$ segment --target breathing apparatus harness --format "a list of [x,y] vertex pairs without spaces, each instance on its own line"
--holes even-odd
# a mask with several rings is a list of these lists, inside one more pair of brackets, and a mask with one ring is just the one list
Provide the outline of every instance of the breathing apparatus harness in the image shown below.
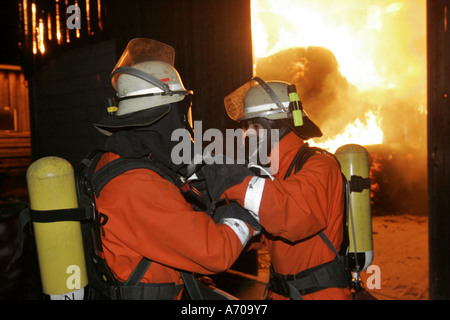
[[[336,257],[331,261],[308,269],[294,275],[283,275],[276,273],[271,264],[270,269],[270,278],[266,288],[283,296],[296,300],[301,300],[303,295],[313,293],[328,288],[345,288],[349,286],[354,294],[358,293],[363,287],[359,275],[360,265],[359,267],[357,254],[352,255],[349,251],[348,213],[351,206],[349,201],[351,192],[361,192],[366,189],[370,189],[370,179],[353,175],[349,182],[341,169],[345,199],[344,218],[344,233],[340,251],[339,253],[322,230],[318,235],[334,253]],[[264,80],[258,77],[253,77],[270,97],[280,111],[287,114],[287,118],[281,118],[282,125],[276,125],[283,130],[282,137],[288,132],[288,128],[306,141],[309,137],[305,137],[295,128],[304,126],[303,107],[298,95],[295,85],[288,85],[287,92],[289,99],[289,108],[285,107],[277,95]],[[341,164],[335,155],[321,148],[311,147],[306,142],[300,149],[294,158],[288,169],[284,179],[288,178],[292,172],[297,173],[311,156],[318,154],[325,154],[334,158],[342,170]],[[275,120],[263,119],[266,128]],[[352,278],[352,270],[357,269],[356,277]],[[350,262],[356,262],[356,268],[350,267]],[[261,122],[260,118],[256,117],[257,121]],[[292,124],[287,120],[292,118]],[[269,173],[269,178],[274,179]]]
[[[322,230],[318,235],[334,253],[336,257],[331,261],[308,269],[294,275],[290,274],[286,275],[279,274],[274,271],[272,264],[270,267],[270,278],[266,290],[269,289],[276,293],[294,300],[302,300],[302,295],[313,293],[328,288],[345,288],[349,285],[353,294],[358,293],[363,287],[361,280],[352,278],[351,271],[349,264],[351,257],[349,251],[348,217],[346,213],[344,216],[344,235],[339,253]],[[297,173],[311,156],[318,154],[326,154],[334,158],[340,167],[339,162],[335,155],[323,149],[315,147],[311,147],[306,142],[300,149],[294,158],[285,175],[284,179],[290,176],[292,172]],[[347,181],[346,177],[342,174],[344,189],[344,194],[346,199],[344,212],[348,212],[347,208],[349,205],[348,200],[348,196],[351,191],[361,192],[361,189],[370,188],[370,181],[353,178],[351,182]]]
[[[109,181],[115,177],[130,170],[142,168],[152,170],[178,187],[186,200],[201,210],[206,206],[202,193],[190,185],[183,177],[156,161],[147,157],[139,159],[128,159],[118,158],[95,171],[96,166],[105,151],[95,150],[81,161],[76,173],[76,187],[79,207],[70,209],[62,209],[45,211],[35,210],[27,207],[21,211],[18,224],[19,240],[19,246],[7,269],[21,256],[24,236],[23,228],[31,222],[47,223],[65,221],[80,221],[88,279],[88,284],[85,299],[92,300],[104,299],[115,300],[165,300],[174,299],[184,286],[186,294],[183,298],[194,300],[202,300],[205,293],[208,294],[203,285],[197,281],[192,273],[178,269],[185,284],[176,285],[172,283],[144,283],[140,282],[152,262],[149,258],[143,257],[125,282],[119,282],[112,273],[105,259],[101,239],[104,234],[103,226],[108,222],[108,216],[98,211],[96,207],[95,198]],[[217,294],[212,296],[217,298]]]
[[184,285],[175,285],[171,283],[140,283],[142,278],[152,262],[149,258],[143,257],[126,282],[121,283],[116,280],[105,261],[101,241],[101,233],[103,233],[103,227],[109,217],[96,210],[95,199],[94,195],[98,196],[103,187],[113,178],[127,171],[142,168],[148,169],[157,173],[162,177],[177,186],[182,194],[188,202],[195,202],[200,206],[204,206],[202,194],[188,183],[184,178],[159,162],[147,157],[139,159],[127,159],[119,158],[112,161],[94,172],[97,163],[105,152],[96,150],[82,160],[76,176],[77,190],[81,206],[89,207],[92,211],[93,219],[86,222],[82,227],[85,246],[86,261],[89,279],[89,285],[94,289],[92,293],[94,300],[99,293],[103,297],[110,299],[172,299],[177,296],[184,286],[191,300],[202,300],[202,294],[199,288],[199,284],[191,273],[178,269],[183,279]]

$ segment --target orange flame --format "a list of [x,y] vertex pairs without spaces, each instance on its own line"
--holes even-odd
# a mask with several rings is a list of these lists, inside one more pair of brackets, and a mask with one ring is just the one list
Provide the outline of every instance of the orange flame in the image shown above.
[[341,146],[351,142],[351,143],[363,145],[368,145],[381,144],[383,140],[383,132],[380,127],[380,118],[370,110],[365,114],[366,118],[364,122],[363,122],[358,119],[354,122],[347,125],[343,132],[321,143],[316,143],[312,138],[309,142],[309,144],[315,146],[323,148],[333,153]]
[[[258,75],[258,65],[286,49],[316,47],[325,48],[333,53],[337,62],[337,71],[347,84],[344,95],[342,87],[336,90],[336,94],[326,96],[322,93],[335,84],[324,75],[322,87],[310,94],[309,79],[303,80],[304,92],[299,92],[306,110],[310,116],[321,128],[325,136],[309,143],[321,146],[333,151],[341,145],[348,143],[367,145],[389,142],[423,143],[426,139],[424,130],[426,97],[426,0],[381,0],[377,1],[357,0],[336,1],[320,0],[251,0],[251,9],[253,46],[255,74]],[[285,68],[290,74],[289,79],[265,79],[270,80],[296,81],[305,76],[305,55]],[[324,109],[329,105],[325,116],[320,117],[318,109]],[[398,105],[402,105],[402,112],[398,111]],[[267,73],[274,75],[282,74],[279,70],[278,73]],[[281,60],[282,65],[286,65],[286,60]]]

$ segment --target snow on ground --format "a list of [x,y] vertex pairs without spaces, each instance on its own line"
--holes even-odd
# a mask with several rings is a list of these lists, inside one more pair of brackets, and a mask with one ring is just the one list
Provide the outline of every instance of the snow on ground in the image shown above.
[[[382,216],[372,216],[372,225],[374,252],[374,258],[372,265],[379,267],[379,288],[373,287],[376,283],[375,271],[367,272],[362,272],[361,276],[367,290],[379,300],[428,300],[428,277],[428,220],[426,216],[416,216],[406,214],[402,215]],[[268,277],[268,268],[270,261],[266,250],[262,248],[259,252],[259,271],[258,280],[265,282]]]
[[[377,265],[380,269],[380,275],[381,285],[380,289],[369,289],[369,292],[376,296],[379,300],[426,300],[429,298],[428,291],[429,287],[428,260],[428,220],[426,216],[415,216],[404,214],[406,215],[384,216],[373,216],[372,221],[374,252],[374,259],[371,265]],[[374,273],[369,274],[363,271],[362,277],[367,285],[368,277],[371,277]]]

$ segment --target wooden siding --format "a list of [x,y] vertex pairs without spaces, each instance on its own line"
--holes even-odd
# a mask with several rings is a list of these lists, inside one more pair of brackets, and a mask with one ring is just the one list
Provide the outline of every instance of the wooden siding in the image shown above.
[[[0,65],[0,108],[3,110],[11,110],[10,114],[13,115],[12,125],[9,124],[0,128],[0,196],[17,196],[24,193],[16,190],[24,188],[25,175],[27,167],[31,164],[31,143],[30,130],[29,109],[28,84],[20,67],[12,65]],[[4,112],[2,116],[8,116],[8,112]]]
[[27,168],[31,162],[31,143],[30,132],[25,133],[20,133],[4,134],[0,133],[0,174],[3,174],[8,177],[16,177],[25,174]]

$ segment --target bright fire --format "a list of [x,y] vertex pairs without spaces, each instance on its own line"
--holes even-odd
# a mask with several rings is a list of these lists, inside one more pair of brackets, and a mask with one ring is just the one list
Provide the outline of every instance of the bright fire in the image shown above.
[[[334,151],[343,144],[354,143],[365,145],[381,144],[386,142],[416,144],[424,143],[426,139],[423,126],[426,110],[426,0],[350,0],[340,1],[318,0],[251,0],[253,50],[255,66],[255,75],[261,76],[262,68],[260,64],[266,63],[263,77],[278,76],[286,69],[290,75],[285,79],[264,78],[268,80],[299,81],[297,87],[305,108],[311,119],[319,125],[325,136],[309,143]],[[315,63],[317,71],[320,63],[312,61],[317,56],[302,52],[285,56],[279,65],[273,67],[279,71],[268,72],[267,59],[289,48],[303,48],[320,47],[331,51],[337,62],[336,73],[331,78],[332,70],[322,75],[311,72],[308,77],[308,67]],[[345,83],[335,89],[329,89],[336,84],[335,78]]]
[[358,119],[354,122],[347,125],[342,133],[321,143],[317,143],[312,140],[309,141],[310,144],[321,148],[324,148],[334,153],[340,146],[351,143],[362,145],[373,145],[382,143],[383,137],[383,133],[380,127],[380,118],[370,110],[366,114],[366,123],[362,122]]
[[[97,20],[98,26],[94,26],[92,20],[95,14],[92,9],[91,5],[93,1],[78,2],[78,0],[73,1],[63,0],[54,0],[54,6],[48,4],[44,4],[37,1],[22,0],[19,5],[22,11],[21,16],[23,20],[23,28],[26,41],[32,42],[32,50],[33,54],[38,54],[38,49],[41,54],[45,53],[47,44],[55,38],[58,45],[60,45],[64,42],[63,37],[65,37],[65,42],[70,43],[70,29],[66,26],[68,18],[78,13],[75,17],[75,21],[80,22],[79,19],[86,19],[86,35],[93,35],[98,32],[94,27],[98,27],[99,32],[103,30],[102,11],[101,0],[97,0]],[[75,27],[75,34],[76,38],[81,38],[81,30]],[[31,2],[31,14],[30,10],[29,2]],[[76,6],[77,10],[70,8]],[[31,15],[31,22],[28,20]],[[85,11],[81,11],[83,6]]]

